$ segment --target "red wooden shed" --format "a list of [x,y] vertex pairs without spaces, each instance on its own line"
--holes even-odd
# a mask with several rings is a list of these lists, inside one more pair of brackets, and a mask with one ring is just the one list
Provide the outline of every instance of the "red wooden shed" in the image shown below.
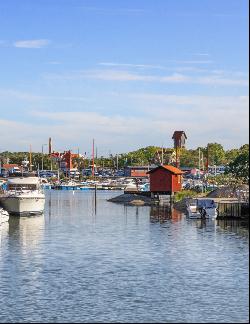
[[169,165],[163,165],[149,171],[148,173],[150,177],[150,192],[155,193],[171,195],[176,192],[181,191],[182,187],[182,176],[183,172],[179,169],[173,166]]

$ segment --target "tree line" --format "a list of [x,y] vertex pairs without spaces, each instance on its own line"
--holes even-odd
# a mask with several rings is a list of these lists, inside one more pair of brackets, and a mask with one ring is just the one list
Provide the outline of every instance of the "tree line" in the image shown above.
[[[232,173],[238,177],[248,177],[249,167],[249,144],[245,144],[240,147],[241,148],[225,150],[221,144],[217,143],[209,143],[204,147],[198,147],[195,149],[181,149],[179,153],[180,163],[180,167],[187,167],[196,168],[200,167],[205,169],[208,160],[209,165],[227,165],[227,171]],[[100,156],[95,158],[95,163],[96,167],[104,168],[119,169],[123,168],[126,166],[146,166],[154,164],[171,164],[175,165],[175,150],[172,148],[166,148],[153,146],[149,146],[131,152],[114,155],[110,154],[108,157]],[[58,169],[58,163],[50,158],[48,154],[37,153],[33,152],[32,155],[32,164],[34,169],[41,169],[43,164],[43,169]],[[0,156],[2,163],[7,163],[5,162],[21,165],[24,160],[29,158],[29,152],[10,152],[6,151],[1,153]],[[81,157],[75,159],[74,163],[79,170],[92,166],[92,158],[79,158]]]

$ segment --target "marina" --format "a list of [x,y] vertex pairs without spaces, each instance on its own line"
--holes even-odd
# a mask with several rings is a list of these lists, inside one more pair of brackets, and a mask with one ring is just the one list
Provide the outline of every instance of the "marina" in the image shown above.
[[0,323],[249,323],[249,65],[249,0],[134,1],[98,0],[1,0],[0,7],[0,178]]
[[111,198],[119,195],[121,191],[98,191],[96,207],[94,191],[45,190],[46,201],[44,214],[39,216],[23,217],[12,216],[9,221],[0,227],[0,286],[1,320],[5,322],[19,322],[28,320],[32,322],[193,322],[248,322],[248,229],[239,222],[208,219],[187,219],[183,213],[165,206],[126,206],[107,202]]

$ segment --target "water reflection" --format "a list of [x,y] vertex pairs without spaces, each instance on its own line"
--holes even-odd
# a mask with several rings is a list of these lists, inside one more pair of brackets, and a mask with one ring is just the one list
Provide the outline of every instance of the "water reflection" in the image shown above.
[[242,236],[248,237],[249,235],[249,224],[248,220],[235,220],[230,219],[226,220],[216,220],[216,225],[220,227],[221,230],[225,231],[229,231],[239,235]]
[[[0,226],[0,249],[1,247],[5,242],[6,239],[8,235],[8,231],[9,225],[8,221],[3,223]],[[1,248],[0,250],[0,255],[1,253]]]
[[232,231],[236,230],[240,233],[238,223],[207,220],[189,220],[180,212],[168,206],[124,206],[106,201],[121,192],[98,192],[96,216],[93,192],[48,191],[46,195],[45,216],[17,218],[13,216],[2,230],[3,237],[0,252],[0,322],[73,322],[104,323],[117,322],[121,323],[174,322],[178,323],[223,322],[248,322],[248,241],[240,236],[232,235]]
[[150,211],[150,222],[153,223],[159,222],[161,224],[172,218],[172,209],[170,205],[165,205],[161,206],[151,206]]
[[8,235],[10,244],[14,244],[16,246],[20,248],[21,252],[25,252],[26,248],[27,249],[31,250],[36,248],[40,243],[43,237],[44,233],[45,220],[44,215],[36,215],[38,216],[20,217],[16,216],[12,216],[9,218],[9,222]]

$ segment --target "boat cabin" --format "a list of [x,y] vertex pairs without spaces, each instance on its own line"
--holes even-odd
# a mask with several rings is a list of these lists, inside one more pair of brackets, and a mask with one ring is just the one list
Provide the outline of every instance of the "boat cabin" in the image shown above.
[[7,190],[38,190],[40,187],[40,183],[38,178],[34,177],[30,178],[17,178],[9,179],[7,183]]

